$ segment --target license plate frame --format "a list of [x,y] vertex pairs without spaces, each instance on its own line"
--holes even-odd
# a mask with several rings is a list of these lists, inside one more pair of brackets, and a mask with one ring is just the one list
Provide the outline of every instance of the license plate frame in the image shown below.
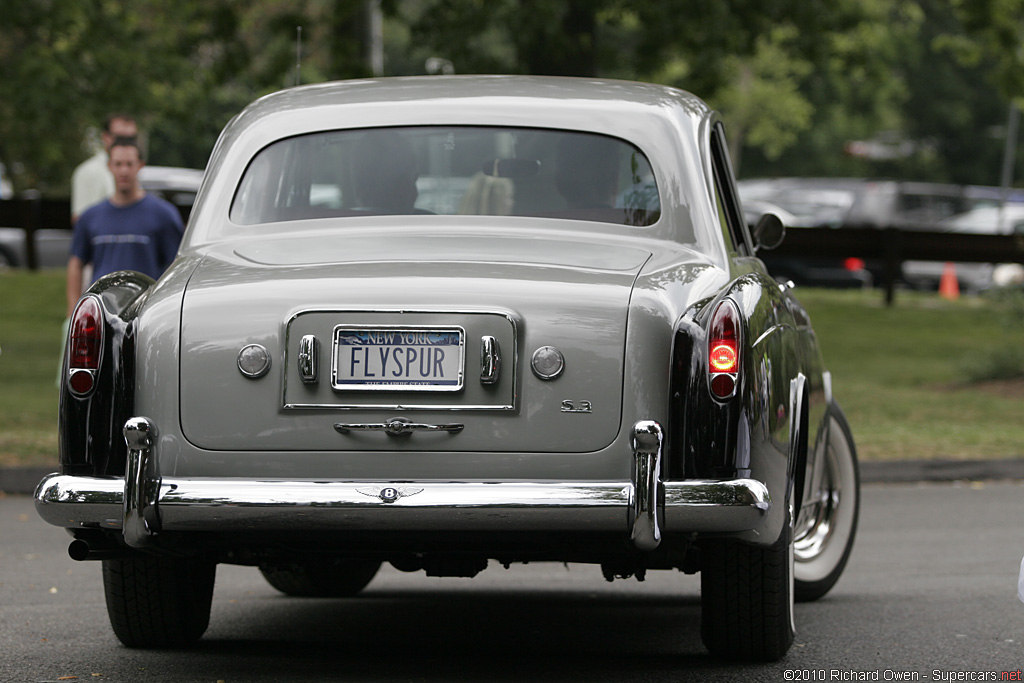
[[335,326],[332,336],[331,373],[332,388],[339,392],[357,391],[416,392],[458,392],[463,389],[465,376],[465,329],[458,325],[362,325],[342,324]]

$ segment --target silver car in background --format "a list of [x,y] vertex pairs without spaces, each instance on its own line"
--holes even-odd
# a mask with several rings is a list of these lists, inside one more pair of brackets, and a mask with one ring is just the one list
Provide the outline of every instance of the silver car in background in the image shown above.
[[[198,169],[146,165],[139,173],[140,181],[145,189],[169,201],[177,207],[186,222],[203,177],[203,171]],[[68,229],[50,228],[38,229],[34,232],[37,263],[40,268],[65,267],[68,259],[72,233],[70,227],[70,207],[68,207]],[[0,227],[0,267],[23,267],[27,265],[26,231],[19,227]]]

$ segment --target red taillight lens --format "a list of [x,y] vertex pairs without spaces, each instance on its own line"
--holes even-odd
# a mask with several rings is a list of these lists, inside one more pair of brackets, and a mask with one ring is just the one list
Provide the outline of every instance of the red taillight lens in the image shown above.
[[102,321],[100,307],[97,301],[91,297],[87,297],[79,303],[74,313],[70,324],[69,341],[69,369],[87,369],[94,370],[99,367],[100,353],[102,346]]
[[91,392],[95,385],[96,374],[99,367],[103,338],[103,324],[102,313],[98,301],[92,297],[86,297],[80,301],[72,316],[69,328],[68,351],[68,386],[74,394],[81,396]]
[[708,370],[712,393],[719,398],[727,398],[734,395],[740,362],[739,343],[739,313],[734,303],[728,299],[718,304],[712,315],[708,338]]
[[738,364],[738,353],[736,347],[735,342],[730,340],[724,340],[719,342],[711,348],[710,355],[710,371],[713,373],[727,373],[736,371]]

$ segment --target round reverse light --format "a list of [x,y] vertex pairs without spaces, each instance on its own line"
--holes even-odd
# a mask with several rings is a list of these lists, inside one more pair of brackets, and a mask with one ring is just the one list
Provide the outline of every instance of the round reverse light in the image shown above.
[[73,393],[79,396],[83,396],[91,391],[95,384],[95,375],[93,370],[81,369],[71,369],[69,376],[69,385]]
[[729,374],[717,374],[712,377],[711,384],[711,389],[715,396],[722,398],[727,398],[733,395],[736,385],[736,381],[733,375]]
[[556,378],[562,374],[565,364],[563,355],[557,348],[550,346],[544,346],[537,349],[533,354],[531,361],[531,366],[534,373],[537,377],[546,380],[551,380]]
[[238,367],[242,374],[251,379],[255,379],[263,376],[269,371],[271,363],[270,355],[266,348],[258,344],[250,344],[240,350],[237,363]]

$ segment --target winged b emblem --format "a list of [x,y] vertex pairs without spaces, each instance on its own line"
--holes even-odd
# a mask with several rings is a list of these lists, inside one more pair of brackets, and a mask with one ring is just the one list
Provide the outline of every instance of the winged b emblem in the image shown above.
[[404,488],[388,487],[381,488],[373,487],[360,487],[355,490],[364,495],[380,499],[383,503],[393,503],[401,498],[414,495],[424,491],[420,488],[402,487]]

